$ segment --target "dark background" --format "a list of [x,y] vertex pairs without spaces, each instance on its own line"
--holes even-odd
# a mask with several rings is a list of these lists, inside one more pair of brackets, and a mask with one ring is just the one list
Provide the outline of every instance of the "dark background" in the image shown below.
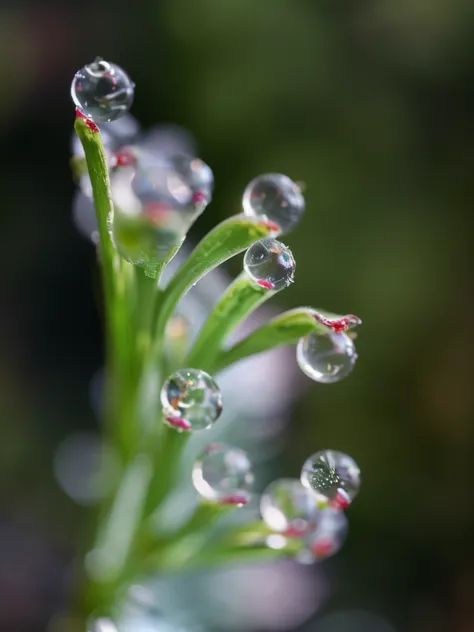
[[73,228],[70,211],[73,186],[69,169],[69,146],[74,115],[68,89],[74,72],[99,54],[125,67],[137,85],[134,114],[144,126],[172,121],[192,131],[216,178],[216,198],[194,230],[196,236],[238,209],[243,188],[258,172],[282,172],[307,183],[307,214],[303,226],[287,239],[298,263],[296,285],[277,299],[288,306],[308,304],[360,315],[364,322],[357,344],[360,361],[352,377],[334,388],[314,385],[295,410],[290,441],[280,465],[282,474],[296,475],[310,445],[334,445],[354,456],[363,470],[364,489],[351,511],[351,537],[335,563],[338,580],[326,609],[353,608],[374,611],[388,618],[398,630],[411,632],[474,631],[473,484],[473,301],[471,268],[474,188],[474,3],[462,0],[169,0],[149,2],[59,2],[0,4],[0,593],[0,628],[6,632],[40,630],[63,598],[69,566],[81,528],[81,511],[56,487],[51,464],[57,444],[73,429],[97,427],[89,402],[89,381],[102,362],[102,334],[96,306],[95,253]]

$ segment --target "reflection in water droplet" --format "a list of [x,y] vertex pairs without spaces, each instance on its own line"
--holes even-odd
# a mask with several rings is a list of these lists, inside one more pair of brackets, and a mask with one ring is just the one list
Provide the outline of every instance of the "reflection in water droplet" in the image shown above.
[[134,85],[124,70],[115,64],[97,58],[95,61],[85,66],[75,74],[71,87],[71,96],[76,106],[87,116],[98,122],[107,122],[115,120],[125,115],[131,107],[134,96]]
[[255,243],[248,249],[244,257],[244,269],[251,279],[263,287],[273,290],[280,290],[286,287],[293,282],[296,264],[291,252],[284,244],[272,238],[266,238]]
[[357,355],[353,341],[346,333],[336,333],[330,331],[326,334],[310,334],[300,339],[297,346],[297,361],[302,371],[309,377],[315,381],[328,384],[339,382],[350,374],[354,367],[357,359]]
[[[197,430],[209,428],[218,418],[222,411],[222,399],[219,387],[212,377],[203,371],[196,369],[181,369],[169,377],[164,384],[161,393],[161,400],[165,420],[172,426],[182,430]],[[177,424],[179,420],[183,424]]]
[[330,503],[334,508],[344,509],[350,504],[359,491],[360,485],[360,470],[355,461],[349,456],[341,452],[332,450],[322,450],[309,457],[304,463],[301,474],[301,481],[304,486],[314,492],[319,502]]
[[294,229],[301,219],[305,210],[305,203],[304,198],[298,185],[285,175],[279,174],[266,174],[257,177],[249,183],[244,193],[243,200],[244,213],[248,216],[255,217],[277,223],[283,235]]

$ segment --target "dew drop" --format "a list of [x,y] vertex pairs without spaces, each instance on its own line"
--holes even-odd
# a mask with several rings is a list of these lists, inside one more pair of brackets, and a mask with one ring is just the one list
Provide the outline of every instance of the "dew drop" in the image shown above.
[[211,170],[200,159],[193,159],[182,156],[171,158],[138,148],[135,162],[117,169],[111,176],[111,193],[115,208],[112,226],[113,241],[120,255],[131,263],[152,267],[168,258],[171,251],[179,247],[190,227],[211,200],[213,179]]
[[297,556],[297,560],[307,564],[329,558],[338,552],[342,547],[347,537],[349,528],[346,515],[342,512],[328,508],[321,512],[317,528],[305,537],[305,547]]
[[287,478],[274,481],[265,489],[261,497],[260,509],[263,520],[271,529],[288,537],[302,537],[316,528],[321,511],[318,506],[313,494],[304,487],[299,480]]
[[222,444],[209,444],[204,452],[196,461],[193,468],[192,478],[194,486],[200,495],[209,500],[225,504],[234,504],[240,506],[246,504],[250,498],[250,493],[254,480],[251,463],[246,452],[238,448]]
[[113,121],[127,114],[132,104],[134,96],[134,84],[124,70],[115,64],[97,58],[95,61],[85,66],[75,74],[71,87],[71,96],[78,109],[93,120],[99,122],[108,122]]
[[194,205],[207,205],[211,200],[214,181],[212,171],[209,166],[200,159],[181,155],[163,157],[148,153],[142,152],[131,185],[134,193],[144,205],[158,202],[165,203],[176,210],[194,211]]
[[280,290],[293,283],[296,264],[291,252],[285,245],[273,238],[266,238],[255,243],[247,250],[244,259],[244,269],[251,279],[263,288],[274,290]]
[[339,382],[350,374],[354,367],[358,356],[352,339],[345,333],[330,332],[323,334],[312,333],[300,339],[297,346],[297,360],[300,368],[306,375],[315,381],[328,384]]
[[301,219],[305,210],[305,200],[298,185],[285,175],[279,174],[265,174],[257,177],[249,183],[245,190],[243,198],[243,207],[245,215],[275,222],[280,228],[281,235],[287,233],[294,229]]
[[309,457],[304,463],[301,474],[301,481],[303,485],[314,493],[318,502],[329,505],[335,509],[341,510],[347,508],[359,491],[360,485],[360,470],[356,462],[349,456],[341,452],[332,450],[322,450]]
[[161,389],[161,400],[165,421],[171,426],[179,430],[198,430],[210,428],[219,417],[222,411],[222,399],[220,390],[213,378],[202,370],[194,369],[182,369],[177,371],[168,378]]

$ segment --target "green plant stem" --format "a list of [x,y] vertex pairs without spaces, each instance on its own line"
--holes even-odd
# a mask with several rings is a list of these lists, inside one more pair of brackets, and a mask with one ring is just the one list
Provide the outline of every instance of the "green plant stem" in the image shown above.
[[229,287],[213,310],[188,356],[186,363],[187,366],[199,368],[212,373],[214,361],[226,340],[248,315],[264,302],[268,300],[278,292],[259,287],[252,281],[245,272],[242,272]]

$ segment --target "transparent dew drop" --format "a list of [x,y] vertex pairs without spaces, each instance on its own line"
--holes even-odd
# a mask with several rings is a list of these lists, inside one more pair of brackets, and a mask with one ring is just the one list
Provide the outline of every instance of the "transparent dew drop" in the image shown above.
[[337,553],[342,547],[348,535],[349,527],[347,517],[343,512],[328,508],[321,512],[317,528],[305,537],[305,547],[297,556],[297,561],[307,564],[322,560],[330,557]]
[[274,481],[265,489],[261,497],[260,509],[263,520],[271,529],[288,537],[302,537],[315,529],[317,525],[321,511],[318,506],[313,494],[304,487],[298,479],[285,478]]
[[291,251],[283,244],[277,240],[272,238],[266,238],[255,243],[247,250],[244,259],[244,269],[249,276],[253,280],[259,285],[265,288],[273,290],[280,290],[291,284],[294,280],[294,275],[296,264]]
[[163,407],[164,419],[166,423],[180,431],[187,430],[200,430],[210,428],[218,419],[222,411],[222,399],[220,389],[212,377],[202,370],[190,368],[178,370],[167,379],[161,390],[161,402]]
[[181,210],[194,212],[197,207],[205,206],[211,201],[214,182],[213,173],[209,166],[200,159],[183,155],[163,156],[142,152],[131,184],[133,192],[143,204],[164,203],[176,210]]
[[135,163],[116,170],[111,176],[111,193],[115,208],[113,220],[111,225],[113,241],[120,255],[131,263],[151,267],[155,266],[168,259],[171,254],[178,249],[192,224],[203,211],[211,198],[213,177],[210,169],[200,160],[181,156],[172,158],[138,148],[135,154],[136,158]]
[[358,493],[360,486],[360,470],[356,462],[349,456],[341,452],[332,450],[323,450],[314,454],[305,461],[301,474],[301,481],[303,485],[314,493],[318,502],[322,504],[328,504],[335,509],[341,510],[347,508]]
[[246,452],[238,448],[222,444],[211,444],[206,447],[204,452],[196,461],[193,468],[192,478],[194,486],[200,495],[209,500],[224,504],[241,506],[247,504],[250,498],[250,491],[254,482],[254,476],[251,463]]
[[312,333],[300,339],[297,346],[297,360],[300,368],[306,375],[315,381],[326,384],[339,382],[351,373],[358,358],[353,340],[345,333],[337,333],[330,331],[325,334]]
[[265,174],[257,177],[249,183],[245,190],[243,198],[243,205],[244,213],[248,216],[255,217],[276,223],[280,228],[280,233],[284,234],[293,230],[302,218],[305,210],[305,200],[298,185],[285,175],[279,174]]
[[108,62],[98,57],[95,61],[85,66],[75,74],[71,87],[71,95],[76,107],[87,116],[100,123],[113,121],[127,114],[133,102],[135,86],[124,70],[115,64]]

